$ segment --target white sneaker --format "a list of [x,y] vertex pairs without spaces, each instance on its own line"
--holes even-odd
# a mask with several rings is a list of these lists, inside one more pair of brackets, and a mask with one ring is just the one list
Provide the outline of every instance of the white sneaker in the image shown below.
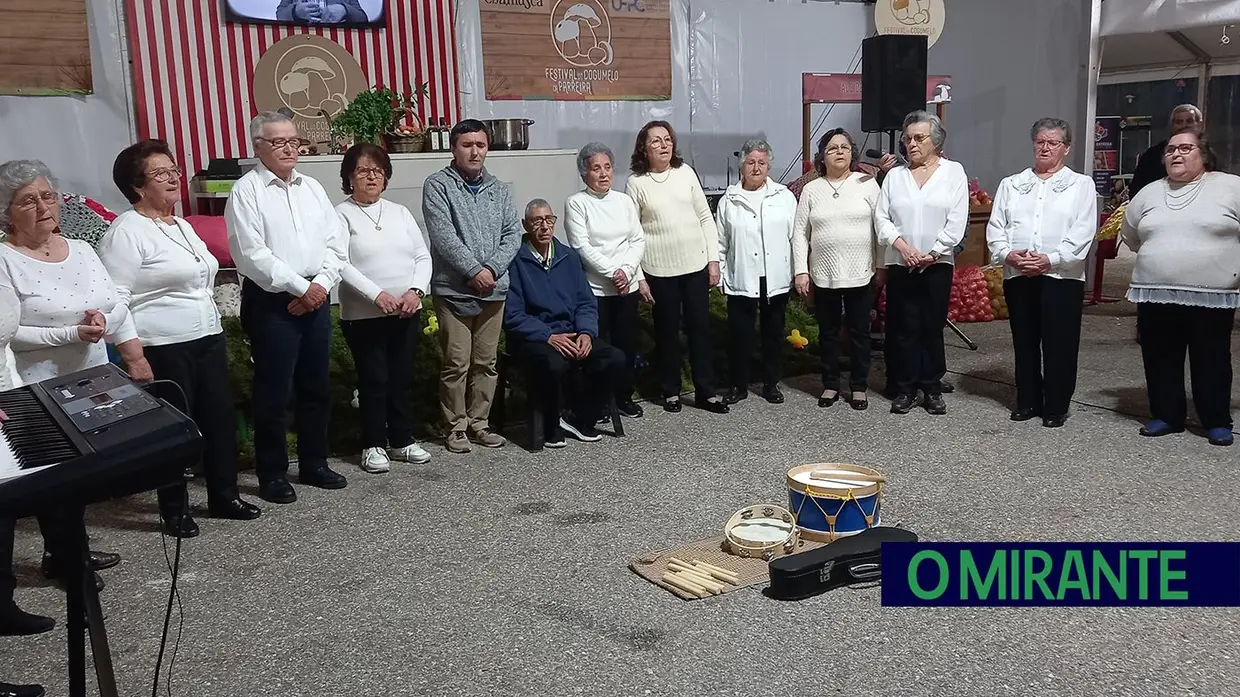
[[402,448],[393,448],[388,450],[388,455],[391,459],[416,464],[424,464],[430,461],[431,455],[416,443],[416,442]]
[[390,469],[390,461],[388,456],[382,448],[376,447],[373,447],[364,449],[360,465],[362,470],[369,473],[387,473]]

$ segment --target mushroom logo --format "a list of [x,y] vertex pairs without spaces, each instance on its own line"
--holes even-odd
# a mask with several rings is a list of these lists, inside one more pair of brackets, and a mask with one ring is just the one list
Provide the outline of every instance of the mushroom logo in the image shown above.
[[309,118],[318,117],[320,110],[332,116],[342,110],[346,103],[344,70],[334,56],[310,44],[299,49],[290,50],[281,61],[282,64],[289,59],[295,59],[286,71],[277,66],[279,97],[283,103],[297,114]]
[[[611,43],[611,27],[605,8],[595,0],[559,0],[550,13],[552,36],[557,52],[568,63],[577,67],[610,66],[614,60],[614,54]],[[561,12],[561,5],[569,6]]]
[[898,22],[907,25],[923,25],[930,23],[930,14],[929,10],[930,0],[891,0],[892,13]]
[[935,89],[932,101],[934,103],[942,103],[951,102],[951,84],[939,82],[935,85]]

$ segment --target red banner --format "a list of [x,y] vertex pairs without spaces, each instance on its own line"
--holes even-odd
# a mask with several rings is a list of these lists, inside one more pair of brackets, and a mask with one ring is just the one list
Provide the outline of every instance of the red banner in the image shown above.
[[[803,103],[861,103],[862,74],[829,74],[803,73],[802,80]],[[946,103],[951,102],[951,76],[936,75],[927,77],[927,103]]]

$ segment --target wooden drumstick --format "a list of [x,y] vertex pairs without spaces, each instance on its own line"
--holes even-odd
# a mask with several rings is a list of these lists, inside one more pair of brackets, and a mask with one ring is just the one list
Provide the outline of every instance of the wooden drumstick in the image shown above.
[[725,588],[714,579],[703,572],[690,567],[683,566],[676,564],[669,564],[668,568],[676,575],[682,576],[695,583],[702,586],[716,594],[721,594]]
[[663,576],[662,581],[667,584],[693,594],[700,598],[706,597],[711,594],[704,588],[684,579],[685,578],[672,574],[667,574]]
[[739,578],[736,573],[711,564],[694,559],[693,565],[708,572],[714,577],[731,583],[736,586],[739,582]]

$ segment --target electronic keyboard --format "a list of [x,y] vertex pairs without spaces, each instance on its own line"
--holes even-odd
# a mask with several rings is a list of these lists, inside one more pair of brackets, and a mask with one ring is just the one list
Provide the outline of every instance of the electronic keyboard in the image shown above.
[[149,392],[110,363],[0,393],[0,407],[9,419],[0,425],[0,510],[6,517],[21,518],[59,508],[75,508],[105,500],[158,489],[183,481],[186,468],[195,465],[202,454],[202,437],[196,425],[181,410]]

